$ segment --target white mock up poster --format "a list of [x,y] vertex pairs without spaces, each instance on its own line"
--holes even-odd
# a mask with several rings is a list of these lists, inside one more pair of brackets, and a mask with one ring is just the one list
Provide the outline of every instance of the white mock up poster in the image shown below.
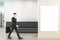
[[39,18],[40,22],[40,31],[58,31],[58,6],[56,5],[40,5],[40,20]]

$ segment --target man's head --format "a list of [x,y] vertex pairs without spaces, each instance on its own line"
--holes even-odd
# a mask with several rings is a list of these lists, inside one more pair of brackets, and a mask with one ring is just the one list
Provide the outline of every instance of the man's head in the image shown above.
[[16,13],[13,13],[13,16],[16,17]]

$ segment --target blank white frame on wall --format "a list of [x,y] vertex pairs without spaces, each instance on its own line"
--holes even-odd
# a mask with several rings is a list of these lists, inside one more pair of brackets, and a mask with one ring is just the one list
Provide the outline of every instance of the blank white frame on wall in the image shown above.
[[40,17],[39,15],[40,19],[39,17],[40,23],[40,31],[58,31],[58,6],[56,5],[40,5]]

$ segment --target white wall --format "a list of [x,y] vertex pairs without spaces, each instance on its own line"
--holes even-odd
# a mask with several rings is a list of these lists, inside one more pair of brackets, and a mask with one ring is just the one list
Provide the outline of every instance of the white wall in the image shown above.
[[60,38],[60,0],[39,0],[38,3],[38,9],[40,8],[40,5],[58,5],[58,31],[56,32],[51,31],[49,32],[41,32],[40,29],[40,22],[39,17],[40,19],[39,15],[40,16],[40,10],[38,10],[38,14],[39,16],[38,17],[39,24],[38,22],[39,26],[38,24],[38,38]]
[[35,0],[31,1],[33,0],[29,1],[25,0],[26,1],[22,0],[24,1],[20,0],[22,1],[5,1],[5,5],[4,9],[5,15],[5,21],[11,21],[11,18],[14,12],[18,13],[17,14],[17,21],[37,21],[37,1]]

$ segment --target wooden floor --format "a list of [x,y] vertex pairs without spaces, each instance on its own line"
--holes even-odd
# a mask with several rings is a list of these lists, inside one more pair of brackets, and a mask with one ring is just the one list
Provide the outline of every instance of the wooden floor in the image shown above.
[[60,40],[60,38],[40,38],[37,40]]
[[[19,39],[22,40],[38,40],[38,36],[37,35],[39,34],[35,33],[19,33],[20,36],[24,38],[23,39]],[[9,40],[11,39],[7,39],[9,38],[7,36],[9,35],[5,33],[5,29],[1,29],[0,27],[0,40]],[[14,32],[11,34],[11,38],[13,38],[11,40],[20,40],[18,39],[16,32]]]
[[[23,39],[21,40],[38,40],[37,34],[35,33],[19,33],[22,38],[23,36]],[[18,40],[18,38],[15,32],[13,33],[12,33],[11,37],[12,39],[11,40]],[[9,40],[7,37],[7,34],[6,36],[6,40]]]
[[[38,34],[36,33],[19,33],[20,36],[24,38],[23,39],[19,39],[22,40],[60,40],[60,38],[38,38]],[[5,29],[1,29],[0,27],[0,40],[10,40],[10,39],[7,38],[8,34],[5,33]],[[15,32],[13,32],[11,36],[12,39],[11,40],[15,40],[19,40],[18,38]]]

